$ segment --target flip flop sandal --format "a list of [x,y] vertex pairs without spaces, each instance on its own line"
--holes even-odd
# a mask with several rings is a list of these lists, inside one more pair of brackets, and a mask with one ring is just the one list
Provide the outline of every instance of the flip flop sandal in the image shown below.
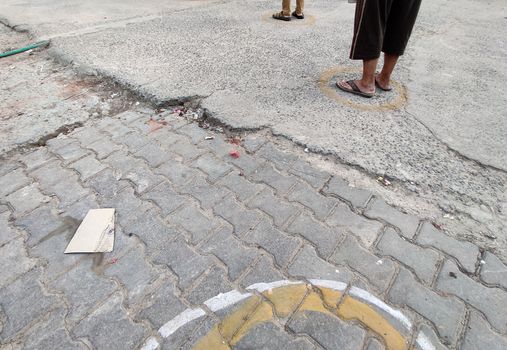
[[351,88],[352,89],[340,85],[340,82],[336,82],[337,87],[342,90],[346,92],[364,97],[369,98],[373,97],[376,94],[372,93],[369,93],[361,91],[353,80],[350,80],[346,82]]
[[292,16],[293,16],[298,19],[304,19],[304,14],[298,15],[295,10],[292,14]]
[[392,91],[392,88],[386,88],[388,89],[381,87],[376,78],[375,79],[375,83],[376,87],[383,91],[390,92],[388,91]]
[[272,15],[273,18],[279,20],[287,21],[291,21],[291,17],[289,16],[284,15],[282,10],[282,12],[276,13]]

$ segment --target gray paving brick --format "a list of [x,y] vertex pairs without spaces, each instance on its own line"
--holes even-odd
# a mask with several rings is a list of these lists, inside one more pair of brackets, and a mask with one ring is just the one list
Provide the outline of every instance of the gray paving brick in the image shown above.
[[224,263],[227,267],[230,280],[233,281],[237,279],[254,261],[258,255],[258,252],[251,248],[243,246],[232,234],[230,228],[224,227],[214,234],[209,241],[206,242],[200,247],[204,253],[210,253],[214,255]]
[[50,349],[55,350],[85,350],[88,348],[81,342],[73,341],[69,336],[66,330],[65,320],[66,310],[63,308],[58,308],[50,313],[48,319],[41,322],[32,327],[28,333],[24,335],[22,340],[23,344],[23,349],[30,350]]
[[150,138],[157,141],[164,150],[170,155],[172,159],[181,161],[182,157],[171,152],[170,151],[171,147],[178,142],[188,143],[188,139],[185,136],[173,133],[165,132],[162,130],[158,130],[149,135]]
[[213,209],[215,214],[220,216],[230,223],[234,229],[234,234],[241,236],[255,227],[263,217],[256,211],[247,209],[243,206],[235,201],[232,196],[230,196],[225,198],[214,206]]
[[130,304],[137,303],[150,287],[154,281],[158,278],[159,272],[148,263],[144,258],[144,250],[139,246],[132,249],[118,259],[116,263],[108,265],[104,272],[105,276],[113,277],[119,281],[126,290],[128,294],[127,302]]
[[460,272],[456,265],[447,259],[444,264],[437,280],[436,287],[439,291],[457,296],[479,310],[484,313],[490,323],[494,328],[503,333],[507,333],[507,314],[503,312],[497,312],[504,309],[507,304],[507,292],[498,288],[489,288],[473,280],[464,274]]
[[201,205],[204,209],[208,209],[214,206],[226,196],[231,193],[218,186],[210,184],[202,177],[200,176],[194,179],[192,186],[187,186],[179,190],[183,193],[190,194],[199,201]]
[[202,316],[192,321],[187,323],[169,336],[163,342],[162,346],[162,350],[182,349],[185,345],[196,341],[193,335],[200,335],[210,329],[215,320],[209,316]]
[[63,161],[64,164],[68,164],[79,159],[84,157],[90,154],[90,151],[84,148],[77,142],[70,142],[63,146],[58,148],[52,149],[52,152],[59,156]]
[[21,238],[17,238],[2,246],[0,246],[0,265],[2,268],[0,271],[0,288],[1,288],[11,282],[15,279],[35,266],[35,261],[27,257],[25,250],[23,241]]
[[457,299],[452,297],[442,296],[416,282],[415,278],[402,267],[389,293],[389,300],[398,305],[406,305],[433,323],[446,345],[451,345],[455,343],[459,335],[461,324],[465,314],[465,305]]
[[222,269],[214,265],[209,272],[204,276],[198,282],[186,296],[186,298],[190,303],[194,305],[198,305],[211,298],[221,293],[225,293],[234,289],[234,288],[228,280],[227,277],[227,273]]
[[75,230],[69,230],[62,229],[60,234],[50,235],[35,246],[30,248],[29,252],[31,257],[43,259],[44,273],[40,279],[46,283],[53,280],[76,264],[84,256],[77,254],[63,254],[67,245],[75,232]]
[[289,274],[295,277],[310,279],[320,279],[338,281],[346,283],[349,283],[353,276],[349,269],[342,267],[337,267],[320,258],[317,254],[314,248],[308,245],[304,245],[302,249],[289,266],[288,271]]
[[60,133],[57,137],[47,140],[45,144],[48,148],[53,149],[61,148],[62,147],[74,141],[73,140],[73,139],[67,135],[61,134]]
[[145,164],[137,163],[137,166],[122,174],[122,177],[131,181],[136,185],[136,190],[138,193],[142,193],[150,189],[163,182],[165,179],[160,175],[153,173],[151,169],[147,166]]
[[306,162],[301,160],[296,160],[289,171],[291,173],[301,178],[307,182],[316,189],[321,189],[330,177],[331,176],[328,172],[320,170]]
[[221,160],[212,155],[208,153],[201,156],[192,163],[192,166],[200,169],[207,174],[209,181],[213,183],[219,179],[224,176],[232,170],[232,167]]
[[270,142],[269,142],[264,145],[257,151],[257,155],[261,156],[275,164],[276,167],[281,170],[288,170],[298,158],[296,155],[282,151],[276,146]]
[[69,166],[73,168],[80,173],[80,178],[84,181],[107,167],[100,162],[93,156],[89,156],[76,161]]
[[448,236],[436,228],[429,222],[425,222],[422,226],[419,234],[417,238],[417,242],[422,245],[431,246],[440,250],[450,255],[456,259],[464,269],[471,273],[475,272],[475,267],[479,253],[479,248],[471,243],[464,241],[459,241]]
[[134,133],[138,133],[144,135],[152,133],[155,133],[161,130],[156,130],[152,132],[151,133],[151,128],[149,124],[150,119],[155,119],[153,118],[145,115],[138,118],[134,119],[129,122],[125,123],[126,122],[122,121],[124,124],[128,124],[129,127],[135,129]]
[[24,187],[32,182],[24,173],[23,169],[18,168],[0,177],[0,197],[3,197],[23,187]]
[[337,203],[335,199],[323,196],[316,191],[308,185],[299,182],[287,197],[291,201],[296,201],[312,210],[317,218],[321,220],[325,219]]
[[271,190],[267,189],[259,193],[249,201],[248,206],[252,208],[257,208],[263,211],[272,217],[272,218],[276,226],[281,226],[290,218],[298,213],[298,209],[291,205],[283,201],[278,197],[273,194]]
[[231,190],[240,201],[245,201],[249,199],[264,189],[264,186],[250,182],[251,181],[246,180],[244,176],[240,176],[238,172],[232,172],[221,179],[216,185],[222,185]]
[[201,128],[196,124],[195,123],[191,123],[189,124],[184,126],[178,129],[178,132],[188,136],[193,144],[197,144],[204,140],[208,133],[207,131]]
[[125,135],[120,138],[114,140],[118,143],[120,143],[124,145],[128,148],[131,153],[135,153],[136,152],[143,147],[153,141],[151,139],[145,135],[142,135],[137,132],[133,132]]
[[136,111],[128,110],[123,112],[116,115],[115,116],[116,119],[118,119],[125,124],[129,125],[129,124],[139,120],[141,120],[145,121],[146,119],[146,114]]
[[58,199],[60,208],[64,208],[72,204],[86,196],[92,192],[83,187],[79,182],[76,175],[72,174],[72,175],[68,177],[61,180],[60,182],[44,187],[43,188],[46,193],[55,195]]
[[383,344],[378,340],[375,338],[370,338],[368,341],[367,346],[365,350],[385,350],[385,348]]
[[360,349],[366,336],[366,331],[357,325],[352,323],[347,323],[334,316],[318,312],[308,311],[303,311],[295,314],[295,316],[288,322],[287,327],[294,332],[298,334],[306,334],[322,345],[326,349]]
[[[199,147],[209,150],[213,153],[218,157],[222,159],[226,158],[229,154],[231,150],[237,146],[231,144],[226,141],[221,137],[216,137],[210,140],[203,139],[199,144]],[[214,135],[209,134],[213,137]]]
[[360,239],[363,245],[367,247],[371,247],[377,238],[383,226],[383,224],[377,221],[367,219],[351,211],[347,205],[339,203],[326,220],[326,222],[329,226],[341,229],[345,232],[351,233]]
[[146,299],[146,303],[145,305],[136,318],[141,319],[148,319],[154,327],[157,329],[186,309],[186,307],[175,294],[175,288],[174,283],[166,279],[159,288],[152,292]]
[[112,170],[108,168],[109,169],[105,169],[96,175],[92,177],[86,181],[87,185],[91,187],[96,193],[100,194],[100,197],[105,198],[110,198],[116,195],[125,188],[128,187],[128,183],[125,181],[120,181],[121,177],[121,174]]
[[182,157],[182,160],[186,162],[195,159],[202,154],[206,152],[205,151],[192,144],[192,143],[185,139],[183,139],[169,146],[167,146],[167,150],[175,153]]
[[338,177],[333,176],[327,185],[323,190],[323,192],[330,195],[334,195],[347,201],[353,206],[357,208],[365,208],[372,195],[372,193],[366,190],[361,189],[350,186],[346,181]]
[[51,295],[47,295],[43,292],[39,283],[38,278],[42,271],[36,267],[6,287],[0,289],[0,308],[7,317],[0,332],[0,340],[7,341],[17,333],[52,309],[59,302],[55,296]]
[[142,342],[148,331],[141,323],[133,323],[121,306],[122,301],[120,293],[115,293],[102,305],[81,321],[76,326],[72,332],[78,337],[86,337],[95,348],[102,349],[120,350],[137,348]]
[[[0,213],[0,246],[1,246],[15,238],[19,236],[18,235],[15,230],[15,229],[9,226],[10,222],[9,222],[11,215],[10,211],[4,211]],[[6,206],[1,206],[4,207]]]
[[42,165],[42,166],[32,171],[30,174],[32,176],[40,183],[44,186],[48,186],[53,185],[61,181],[65,178],[71,176],[72,172],[68,170],[63,170],[60,166],[60,161],[52,161]]
[[195,349],[195,347],[201,340],[204,337],[212,330],[214,326],[217,322],[214,318],[206,317],[203,322],[200,323],[195,329],[187,338],[181,346],[181,350],[190,350]]
[[73,131],[69,136],[75,138],[84,146],[91,144],[99,140],[107,138],[106,137],[106,136],[100,132],[100,130],[93,126],[84,126],[86,127],[79,128]]
[[107,157],[114,152],[120,149],[120,146],[119,146],[108,139],[104,136],[101,136],[101,138],[91,143],[84,145],[87,148],[92,150],[96,153],[99,160]]
[[18,215],[29,212],[33,210],[42,204],[50,201],[49,197],[44,195],[39,189],[36,184],[31,184],[16,191],[12,193],[5,197],[5,201],[11,204],[15,211],[16,215]]
[[98,197],[102,207],[107,208],[116,208],[116,217],[121,225],[125,226],[129,223],[135,221],[139,221],[140,217],[144,216],[147,210],[152,209],[153,205],[147,202],[141,200],[134,194],[134,190],[130,187],[126,187],[115,195],[104,198]]
[[177,225],[183,228],[190,236],[190,242],[194,245],[209,238],[215,230],[223,224],[219,219],[214,217],[210,218],[201,210],[194,205],[190,204],[173,213],[166,218],[173,225]]
[[46,147],[39,147],[34,151],[30,153],[22,155],[20,159],[24,164],[28,171],[32,170],[48,162],[56,159],[48,150]]
[[251,270],[242,278],[240,284],[245,288],[254,284],[259,283],[267,283],[286,279],[281,272],[274,266],[270,259],[263,255],[255,264]]
[[394,208],[390,206],[383,200],[377,198],[373,200],[373,201],[370,207],[365,211],[365,215],[370,218],[375,219],[381,219],[394,226],[398,228],[405,237],[411,239],[413,238],[417,230],[419,223],[419,219],[415,216],[403,213]]
[[153,201],[161,210],[164,216],[168,215],[179,207],[188,202],[188,200],[183,196],[179,195],[173,190],[171,185],[167,182],[163,182],[156,186],[147,192],[143,194],[142,198]]
[[355,238],[347,236],[344,241],[339,246],[335,253],[331,256],[330,261],[340,265],[346,264],[366,277],[371,284],[375,286],[378,290],[382,292],[386,290],[395,273],[395,265],[390,259],[381,259],[360,246]]
[[134,234],[139,237],[140,240],[143,241],[147,248],[147,251],[151,253],[157,250],[162,243],[173,240],[178,236],[178,232],[173,227],[169,227],[162,219],[158,217],[155,211],[151,210],[144,213],[136,219],[131,221],[129,224],[125,225],[123,229],[126,234]]
[[139,149],[135,154],[136,156],[141,157],[148,162],[151,167],[157,167],[169,160],[172,159],[171,155],[169,154],[163,149],[155,142],[150,142]]
[[503,336],[492,331],[485,320],[476,312],[472,311],[470,314],[469,322],[466,328],[465,336],[462,345],[462,350],[474,350],[478,349],[499,350],[507,349],[507,339]]
[[272,164],[266,163],[256,170],[251,174],[251,178],[253,181],[262,182],[270,186],[276,190],[279,195],[285,194],[294,186],[297,181],[297,178],[291,175],[284,175],[277,171]]
[[244,175],[248,176],[254,173],[255,171],[266,163],[265,159],[253,157],[247,154],[241,153],[241,150],[239,150],[240,154],[240,158],[234,158],[230,156],[226,156],[226,159],[228,162],[233,164],[241,170]]
[[83,261],[75,267],[49,284],[49,288],[53,290],[59,291],[64,293],[69,303],[69,312],[67,319],[73,321],[77,321],[83,317],[95,306],[109,297],[117,288],[114,282],[96,274],[91,268],[89,259],[88,261]]
[[267,220],[264,220],[242,239],[249,243],[258,245],[273,255],[277,263],[280,267],[284,267],[288,262],[291,257],[296,251],[298,248],[300,243],[298,239],[286,235],[277,229]]
[[343,233],[339,230],[335,229],[331,229],[313,219],[308,215],[303,213],[297,216],[293,222],[288,226],[287,231],[291,233],[299,234],[315,245],[321,256],[328,257],[334,250],[339,240],[343,238]]
[[298,339],[290,336],[285,330],[278,327],[269,321],[255,326],[235,345],[234,349],[239,350],[253,350],[276,349],[307,350],[314,349],[314,346],[304,339]]
[[386,256],[390,256],[403,263],[413,269],[418,277],[424,282],[429,285],[431,283],[436,272],[440,261],[440,257],[438,253],[430,249],[422,248],[400,237],[393,228],[387,228],[377,246],[377,249],[380,254]]
[[100,207],[94,195],[89,195],[70,205],[63,210],[61,214],[62,216],[66,216],[73,219],[82,221],[90,209],[96,209]]
[[500,286],[507,289],[507,266],[497,257],[493,254],[489,252],[485,252],[483,259],[485,263],[481,266],[480,275],[481,279],[485,282],[491,285],[495,285]]
[[212,265],[212,259],[206,256],[201,255],[192,250],[187,244],[182,237],[178,237],[176,240],[169,242],[163,242],[159,245],[159,249],[154,253],[153,258],[154,262],[160,264],[166,264],[179,277],[179,285],[183,288],[187,288],[192,282]]
[[20,167],[20,165],[18,162],[11,160],[5,160],[0,163],[0,176],[3,176],[8,173]]
[[265,137],[257,135],[249,135],[247,136],[246,136],[243,143],[243,147],[250,153],[254,153],[255,152],[267,142],[267,140]]
[[43,206],[38,208],[26,216],[17,217],[14,223],[22,229],[26,230],[29,236],[26,244],[30,247],[38,243],[41,239],[50,234],[54,234],[58,232],[62,232],[65,230],[64,223],[52,209],[48,206]]
[[437,334],[433,328],[424,323],[422,323],[419,328],[419,332],[416,339],[415,350],[426,350],[428,341],[432,345],[435,350],[448,350],[448,347],[442,344]]
[[123,140],[125,136],[126,136],[134,130],[126,126],[119,120],[110,118],[111,119],[107,120],[107,124],[105,125],[101,125],[102,121],[99,122],[98,127],[100,129],[111,135],[111,137],[115,139],[119,139]]
[[154,172],[162,175],[168,178],[171,183],[176,187],[180,187],[186,184],[194,178],[198,176],[202,176],[200,172],[196,169],[192,168],[175,161],[168,161],[156,169],[154,169]]

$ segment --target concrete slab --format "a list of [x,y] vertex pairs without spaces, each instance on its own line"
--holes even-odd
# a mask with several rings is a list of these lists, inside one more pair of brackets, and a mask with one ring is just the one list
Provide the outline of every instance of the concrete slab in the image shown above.
[[487,5],[475,0],[454,0],[447,2],[423,2],[421,13],[406,55],[401,60],[395,79],[403,83],[395,96],[383,94],[369,101],[344,95],[333,87],[334,78],[357,76],[360,65],[347,59],[352,33],[354,5],[341,0],[318,0],[307,4],[308,19],[279,24],[268,16],[280,4],[264,0],[252,2],[237,1],[195,2],[176,0],[165,2],[153,0],[139,5],[131,1],[107,3],[95,1],[85,4],[75,1],[66,7],[54,1],[41,2],[36,5],[7,0],[0,7],[0,14],[14,24],[26,24],[38,37],[53,37],[53,48],[70,61],[114,78],[157,100],[203,97],[202,105],[220,120],[236,128],[271,128],[275,134],[280,134],[313,150],[333,153],[344,163],[358,166],[370,174],[384,174],[393,179],[417,184],[420,189],[442,198],[446,196],[463,196],[479,203],[484,202],[493,207],[507,202],[505,187],[507,164],[507,124],[505,120],[506,96],[496,92],[503,84],[507,70],[507,50],[504,3],[499,0],[492,0]]

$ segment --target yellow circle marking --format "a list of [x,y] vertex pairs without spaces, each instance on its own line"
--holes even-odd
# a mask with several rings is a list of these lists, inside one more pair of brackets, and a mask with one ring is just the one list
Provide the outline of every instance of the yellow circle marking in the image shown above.
[[351,67],[334,67],[327,70],[322,73],[318,81],[318,85],[321,91],[328,97],[344,105],[357,109],[367,111],[387,111],[399,109],[407,102],[407,91],[403,85],[396,81],[391,82],[393,89],[392,93],[396,94],[394,99],[390,101],[378,104],[373,104],[359,103],[344,96],[334,87],[330,85],[330,80],[332,79],[341,73],[361,73],[358,69]]
[[302,26],[309,26],[315,24],[316,19],[315,16],[311,15],[306,15],[305,13],[305,18],[301,20],[302,19],[293,19],[289,22],[275,19],[271,16],[277,11],[270,11],[272,12],[267,12],[262,14],[261,16],[261,20],[269,23],[281,25],[286,24],[293,26],[293,25]]
[[349,296],[343,297],[340,292],[326,287],[318,287],[320,294],[313,290],[310,286],[302,284],[279,287],[262,293],[266,300],[256,295],[250,297],[237,309],[212,328],[195,346],[194,350],[230,350],[230,346],[234,346],[256,325],[271,321],[277,315],[284,318],[296,313],[307,311],[319,312],[346,320],[356,320],[383,339],[387,349],[392,350],[406,350],[408,345],[409,341],[380,314],[370,306]]

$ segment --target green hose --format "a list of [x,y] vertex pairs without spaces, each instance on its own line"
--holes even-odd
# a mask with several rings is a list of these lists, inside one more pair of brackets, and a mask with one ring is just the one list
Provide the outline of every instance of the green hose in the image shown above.
[[49,41],[42,41],[35,43],[22,48],[16,49],[11,51],[3,52],[5,53],[0,53],[0,58],[6,57],[20,53],[33,49],[43,46],[45,46],[49,44]]

